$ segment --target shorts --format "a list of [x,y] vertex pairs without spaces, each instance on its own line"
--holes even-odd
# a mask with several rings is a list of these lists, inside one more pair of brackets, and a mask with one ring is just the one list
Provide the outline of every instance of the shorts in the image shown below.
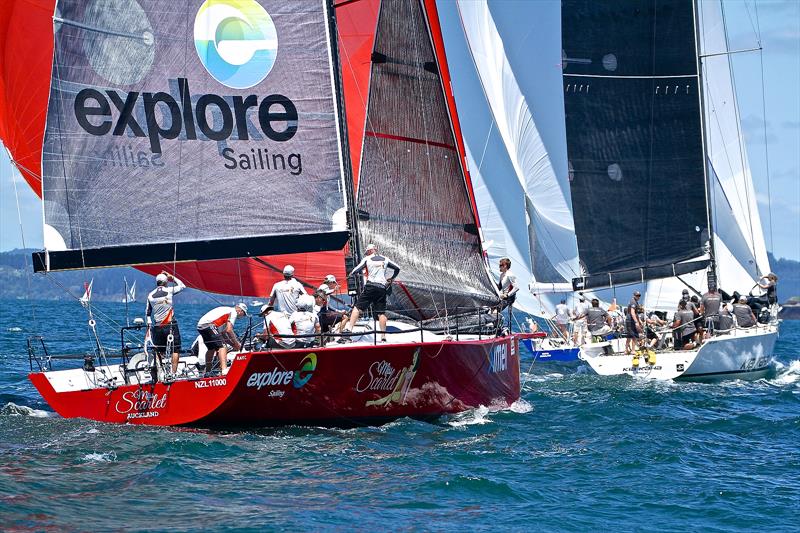
[[224,347],[225,343],[223,338],[216,326],[211,326],[198,328],[198,332],[201,336],[208,350],[216,350]]
[[681,336],[680,341],[680,345],[681,347],[693,341],[694,332],[693,332],[686,335]]
[[373,313],[377,315],[385,314],[386,308],[387,289],[379,285],[370,283],[366,283],[364,290],[359,297],[355,306],[362,312],[366,311],[371,305],[373,309]]
[[181,351],[181,338],[179,329],[177,323],[173,322],[172,324],[153,326],[151,329],[151,340],[156,351],[162,353],[166,351],[169,333],[172,332],[173,336],[173,346],[172,351],[173,353]]
[[639,338],[641,332],[633,321],[626,321],[625,325],[626,335],[630,338]]

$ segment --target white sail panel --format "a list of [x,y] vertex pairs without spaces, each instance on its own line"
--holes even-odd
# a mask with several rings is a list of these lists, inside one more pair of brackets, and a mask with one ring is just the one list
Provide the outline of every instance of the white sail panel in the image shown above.
[[[506,55],[504,43],[486,2],[459,1],[458,5],[468,44],[494,118],[514,170],[514,176],[492,176],[492,180],[518,181],[526,198],[535,207],[529,230],[534,247],[540,247],[543,257],[536,257],[536,249],[531,249],[532,272],[537,275],[537,281],[562,281],[554,279],[538,279],[546,276],[539,268],[545,263],[552,265],[564,281],[578,275],[577,247],[569,195],[568,177],[564,171],[560,176],[554,168],[560,166],[566,170],[566,161],[561,165],[554,164],[531,113],[531,106],[539,105],[563,107],[560,76],[550,91],[530,91],[521,85]],[[541,28],[547,28],[552,35],[551,53],[544,53],[540,50],[530,54],[526,68],[535,69],[556,64],[560,59],[560,34],[552,29],[558,27],[558,19],[551,25],[546,19],[536,19],[535,24]],[[475,195],[479,202],[492,200]],[[541,100],[528,100],[534,95]]]
[[[749,249],[749,258],[734,250],[743,270],[754,280],[770,270],[763,231],[737,107],[732,75],[731,60],[728,50],[722,6],[718,1],[699,2],[700,14],[701,48],[703,71],[703,86],[705,102],[705,120],[708,157],[721,186],[725,199],[711,198],[713,208],[726,204],[730,204],[730,211]],[[732,234],[727,214],[715,209],[712,225],[723,238]],[[720,270],[720,282],[725,284],[725,271]],[[717,257],[722,269],[726,268],[721,257]],[[756,259],[754,263],[747,262],[752,258]]]

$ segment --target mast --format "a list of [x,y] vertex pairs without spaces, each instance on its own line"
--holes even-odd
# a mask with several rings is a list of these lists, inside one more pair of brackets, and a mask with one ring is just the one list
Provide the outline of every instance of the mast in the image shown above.
[[[354,186],[353,171],[350,155],[344,97],[344,91],[342,83],[341,68],[338,46],[338,31],[336,25],[336,18],[334,0],[325,0],[327,15],[333,80],[335,89],[342,163],[344,172],[345,195],[347,203],[347,222],[350,229],[349,248],[349,254],[345,255],[345,275],[349,274],[356,263],[356,259],[361,257],[362,250],[358,228],[357,206]],[[356,290],[360,290],[357,285]],[[356,280],[360,279],[357,275]]]
[[699,16],[697,0],[692,0],[693,18],[695,33],[695,53],[697,60],[698,90],[698,96],[700,115],[700,127],[702,143],[703,165],[707,218],[709,237],[709,257],[710,261],[707,282],[710,287],[712,283],[716,285],[717,270],[716,266],[714,244],[714,235],[712,205],[712,201],[710,197],[711,185],[709,181],[708,164],[708,151],[705,119],[706,120],[704,96],[704,91],[701,54],[700,48],[701,30],[699,26]]

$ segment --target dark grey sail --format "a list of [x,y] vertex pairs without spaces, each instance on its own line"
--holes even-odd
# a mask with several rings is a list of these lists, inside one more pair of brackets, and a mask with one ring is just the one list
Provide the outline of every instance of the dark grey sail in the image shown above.
[[571,175],[571,197],[583,277],[572,280],[575,289],[607,286],[677,275],[706,268],[709,235],[696,46],[693,4],[691,0],[622,0],[618,1],[562,0],[562,35],[567,144]]
[[484,263],[480,241],[441,80],[426,18],[419,0],[381,2],[372,62],[367,119],[358,190],[359,230],[362,243],[374,242],[382,253],[402,267],[400,279],[389,301],[389,310],[416,319],[428,319],[455,312],[458,307],[466,308],[497,303],[497,294]]
[[262,0],[237,3],[104,0],[59,0],[55,20],[54,62],[43,153],[43,190],[46,251],[35,263],[38,269],[57,269],[209,259],[342,249],[349,235],[346,225],[344,185],[326,3],[301,0]]

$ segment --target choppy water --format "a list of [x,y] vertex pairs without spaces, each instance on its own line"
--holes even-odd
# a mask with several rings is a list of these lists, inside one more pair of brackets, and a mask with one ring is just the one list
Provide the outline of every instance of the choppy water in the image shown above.
[[[715,384],[651,383],[596,377],[579,368],[523,364],[524,398],[509,410],[491,413],[481,409],[431,424],[404,419],[379,428],[349,429],[286,428],[244,432],[216,432],[110,425],[81,420],[65,420],[53,414],[26,379],[25,337],[32,331],[88,344],[83,311],[74,303],[35,304],[36,321],[31,321],[31,304],[0,301],[0,530],[218,529],[303,530],[307,529],[406,530],[631,530],[720,531],[743,530],[798,531],[800,521],[800,322],[784,322],[777,348],[778,369],[769,380]],[[98,311],[124,321],[123,304],[104,304]],[[181,309],[184,324],[191,324],[205,308]],[[119,333],[105,327],[103,337],[111,345],[118,343]]]

